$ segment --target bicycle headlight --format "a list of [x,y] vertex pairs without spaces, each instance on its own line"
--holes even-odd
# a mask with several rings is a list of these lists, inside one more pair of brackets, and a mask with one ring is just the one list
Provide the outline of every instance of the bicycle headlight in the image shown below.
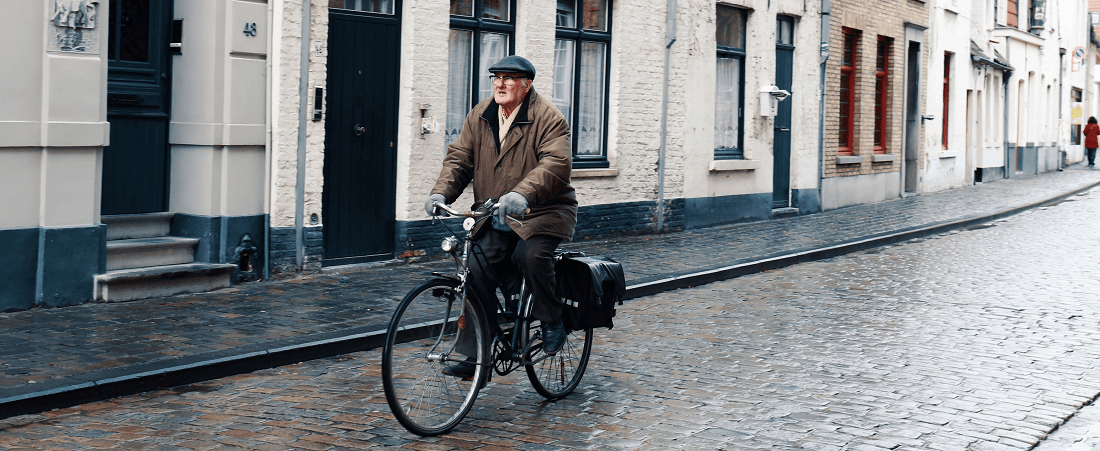
[[459,240],[453,236],[442,239],[441,247],[444,252],[451,253],[458,249]]

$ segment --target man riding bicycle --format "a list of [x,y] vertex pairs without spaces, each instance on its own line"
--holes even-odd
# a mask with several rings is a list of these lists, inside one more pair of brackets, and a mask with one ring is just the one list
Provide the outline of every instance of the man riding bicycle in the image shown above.
[[[509,281],[518,270],[532,293],[533,316],[543,324],[543,351],[553,356],[565,344],[566,332],[562,323],[562,306],[555,295],[555,276],[552,256],[561,241],[572,237],[576,226],[577,204],[575,191],[570,184],[572,150],[569,124],[550,99],[538,95],[531,85],[536,73],[534,66],[525,58],[515,55],[506,57],[488,69],[492,74],[493,97],[480,102],[468,113],[459,136],[448,148],[441,173],[424,206],[429,215],[437,214],[434,202],[452,203],[472,181],[476,208],[489,198],[498,198],[500,207],[488,228],[482,221],[473,232],[478,250],[470,266],[472,291],[488,312],[496,311],[496,290],[502,281]],[[452,376],[472,377],[475,369],[470,357],[463,362],[447,367],[443,372]],[[457,350],[468,356],[474,354],[461,339]]]

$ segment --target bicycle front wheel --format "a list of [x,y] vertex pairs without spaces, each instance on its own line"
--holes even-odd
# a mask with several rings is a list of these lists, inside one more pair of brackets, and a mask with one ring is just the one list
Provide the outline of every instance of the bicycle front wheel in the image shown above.
[[570,332],[562,349],[553,356],[545,356],[541,351],[541,344],[535,345],[527,358],[534,364],[525,365],[525,369],[532,385],[539,394],[550,400],[555,400],[566,396],[573,392],[579,384],[588,363],[592,347],[593,335],[592,328]]
[[[488,329],[481,308],[468,300],[458,290],[458,281],[438,279],[422,284],[411,291],[399,305],[389,325],[382,356],[382,376],[387,401],[396,419],[409,431],[422,436],[433,436],[449,432],[459,423],[472,407],[481,386],[491,368],[488,352]],[[472,377],[443,374],[444,368],[467,360],[471,357],[475,365]]]

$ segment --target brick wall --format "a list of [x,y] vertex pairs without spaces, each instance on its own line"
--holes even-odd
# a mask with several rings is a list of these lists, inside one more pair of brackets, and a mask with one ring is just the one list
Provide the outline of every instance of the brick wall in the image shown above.
[[[832,3],[832,19],[830,23],[830,55],[826,66],[824,160],[824,178],[872,174],[899,171],[904,157],[902,137],[906,47],[905,23],[924,24],[929,20],[925,3],[914,0],[869,1],[865,0],[843,0]],[[837,164],[840,127],[839,123],[841,66],[843,60],[845,27],[859,33],[855,71],[855,100],[853,110],[853,155],[865,156],[861,164]],[[895,155],[895,161],[872,163],[870,155],[874,154],[876,58],[879,35],[893,40],[890,47],[886,125],[886,152]],[[922,70],[926,66],[929,50],[926,43],[922,49]],[[922,83],[920,87],[922,99],[927,84]]]

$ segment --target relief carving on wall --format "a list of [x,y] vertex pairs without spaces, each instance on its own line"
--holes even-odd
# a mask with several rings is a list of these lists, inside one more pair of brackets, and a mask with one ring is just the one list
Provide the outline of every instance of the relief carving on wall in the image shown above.
[[91,0],[46,0],[53,4],[52,14],[49,19],[50,25],[48,44],[48,51],[53,52],[83,54],[99,54],[99,33],[97,29],[99,8],[99,1]]

